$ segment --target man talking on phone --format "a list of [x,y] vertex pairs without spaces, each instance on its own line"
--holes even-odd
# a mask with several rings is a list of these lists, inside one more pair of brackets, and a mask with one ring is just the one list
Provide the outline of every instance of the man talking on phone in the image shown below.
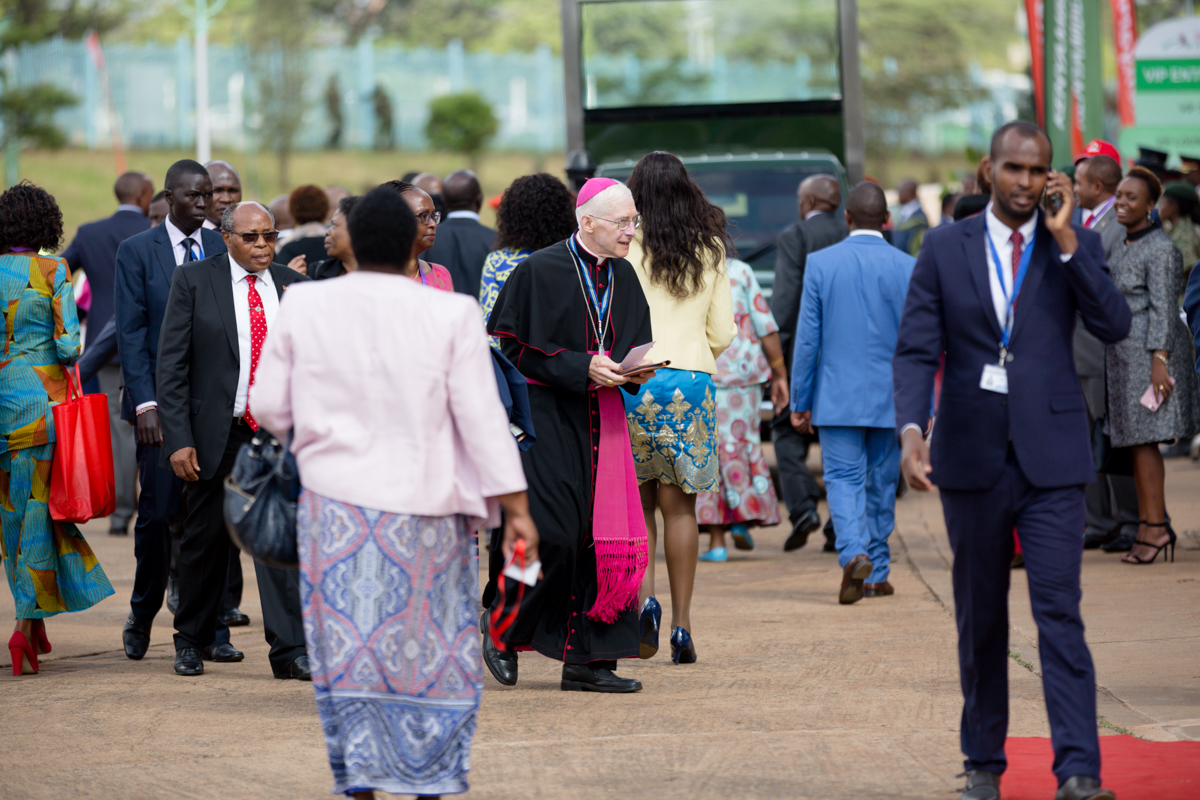
[[[1131,311],[1109,276],[1099,235],[1070,223],[1074,203],[1071,179],[1051,170],[1052,145],[1043,130],[1030,122],[1009,122],[995,132],[986,169],[992,177],[992,197],[984,213],[956,225],[928,231],[912,275],[894,358],[896,417],[902,446],[900,466],[911,487],[924,492],[938,485],[954,561],[952,572],[964,706],[960,731],[967,781],[962,800],[999,800],[1008,719],[1007,668],[1008,622],[1007,597],[1014,527],[1019,530],[1035,619],[1058,786],[1056,800],[1114,800],[1114,793],[1101,787],[1094,670],[1079,608],[1085,485],[1095,480],[1085,402],[1073,365],[1072,342],[1076,316],[1102,343],[1118,342],[1129,333]],[[931,444],[925,440],[934,380],[943,352],[946,368]],[[1038,211],[1043,194],[1054,211]]]

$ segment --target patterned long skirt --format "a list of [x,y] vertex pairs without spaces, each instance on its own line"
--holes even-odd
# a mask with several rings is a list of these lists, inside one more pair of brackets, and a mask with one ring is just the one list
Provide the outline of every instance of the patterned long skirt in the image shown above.
[[0,453],[0,550],[8,583],[13,595],[17,619],[36,619],[89,608],[114,593],[111,584],[87,542],[74,524],[52,520],[48,508],[50,475],[55,444],[46,444]]
[[664,484],[677,485],[687,493],[713,491],[717,486],[718,468],[716,445],[714,385],[708,373],[663,368],[635,394],[624,394],[631,443],[639,485],[654,479]]
[[769,469],[762,452],[760,432],[759,405],[762,395],[761,386],[716,388],[716,412],[720,484],[716,491],[701,493],[697,498],[696,511],[699,524],[720,525],[742,524],[769,526],[780,523],[779,504]]
[[336,793],[377,790],[403,795],[434,795],[466,792],[471,740],[476,726],[482,683],[476,568],[469,530],[461,516],[428,517],[393,514],[346,504],[306,490],[301,496],[297,519],[304,626],[318,710],[327,744]]

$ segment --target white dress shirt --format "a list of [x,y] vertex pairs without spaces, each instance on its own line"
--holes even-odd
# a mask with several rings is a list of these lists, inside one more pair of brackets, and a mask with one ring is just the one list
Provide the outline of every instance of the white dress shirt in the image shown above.
[[[194,239],[193,252],[195,260],[201,260],[205,257],[202,247],[201,233],[199,229],[195,231],[189,236],[176,227],[168,216],[163,223],[168,234],[172,248],[176,266],[181,266],[185,261],[187,247],[184,243],[184,239],[189,238]],[[148,401],[138,405],[134,411],[139,413],[146,409],[158,407],[156,401]]]
[[219,231],[219,224],[213,223],[207,216],[202,225],[202,228],[204,228],[215,231]]
[[1094,209],[1089,210],[1083,209],[1086,213],[1084,223],[1084,227],[1091,229],[1095,224],[1115,203],[1115,195],[1110,197]]
[[899,221],[902,222],[906,221],[922,209],[919,199],[914,199],[902,205],[899,211]]
[[164,222],[173,250],[176,266],[180,266],[185,262],[186,246],[184,242],[184,238],[192,238],[195,243],[193,247],[194,260],[200,260],[206,257],[203,251],[201,228],[189,235],[184,233],[176,227],[168,215]]
[[251,343],[251,325],[249,301],[249,284],[247,277],[254,274],[257,278],[255,288],[261,300],[269,333],[279,308],[279,297],[269,269],[254,273],[243,268],[231,256],[229,260],[233,287],[235,317],[238,333],[239,355],[239,373],[233,413],[234,417],[244,416],[250,380],[250,372],[252,360]]
[[850,231],[849,236],[873,236],[881,239],[885,238],[882,233],[883,232],[867,229],[858,229]]
[[476,212],[468,210],[457,210],[448,212],[445,219],[458,219],[460,218],[474,220],[472,221],[480,222],[480,215]]

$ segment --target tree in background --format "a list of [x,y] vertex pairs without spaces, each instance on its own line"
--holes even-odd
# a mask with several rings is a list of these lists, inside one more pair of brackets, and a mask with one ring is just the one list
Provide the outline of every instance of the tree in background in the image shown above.
[[461,153],[467,155],[473,168],[477,167],[478,157],[488,141],[498,130],[498,122],[490,106],[475,92],[447,95],[434,99],[430,104],[430,113],[425,130],[426,137],[435,149]]
[[[21,44],[37,42],[58,35],[69,38],[81,38],[89,29],[104,33],[122,24],[128,15],[129,3],[120,0],[0,0],[0,57]],[[54,112],[77,104],[78,98],[69,91],[48,83],[19,86],[17,77],[0,68],[4,88],[0,95],[0,120],[4,124],[3,143],[8,185],[16,183],[19,176],[17,161],[22,146],[56,149],[66,144],[66,136],[53,122]]]
[[291,188],[289,172],[290,160],[307,108],[305,93],[307,78],[307,48],[313,29],[307,4],[301,0],[257,0],[247,20],[243,41],[256,43],[248,54],[248,66],[253,79],[255,97],[248,114],[255,122],[255,132],[262,147],[275,154],[278,161],[280,190],[285,191]]

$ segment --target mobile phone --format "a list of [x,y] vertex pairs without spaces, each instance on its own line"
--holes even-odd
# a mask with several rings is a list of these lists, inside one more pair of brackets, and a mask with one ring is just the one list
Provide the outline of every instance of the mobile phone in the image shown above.
[[[1063,205],[1064,201],[1061,192],[1057,191],[1049,192],[1045,195],[1045,205],[1051,216],[1057,215]],[[1052,177],[1057,174],[1055,171],[1051,170],[1049,174]]]

